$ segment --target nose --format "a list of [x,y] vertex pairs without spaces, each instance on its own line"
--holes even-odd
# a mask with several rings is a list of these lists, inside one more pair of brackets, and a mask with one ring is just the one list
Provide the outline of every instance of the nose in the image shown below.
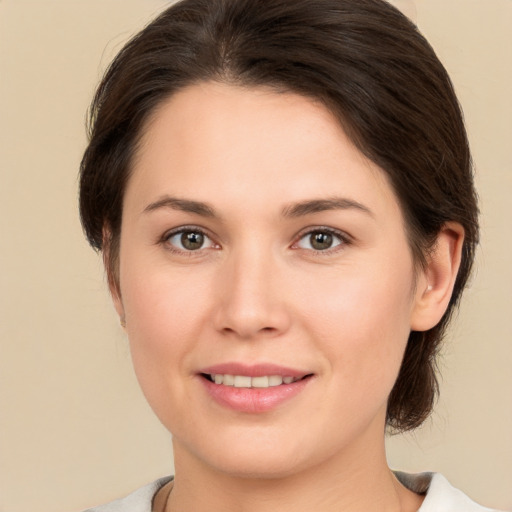
[[241,339],[248,340],[260,337],[275,337],[287,331],[290,325],[290,311],[288,307],[286,298],[287,294],[283,279],[283,266],[267,251],[257,250],[249,250],[244,253],[233,253],[224,263],[223,271],[219,273],[219,295],[215,315],[216,329],[224,334],[231,335]]

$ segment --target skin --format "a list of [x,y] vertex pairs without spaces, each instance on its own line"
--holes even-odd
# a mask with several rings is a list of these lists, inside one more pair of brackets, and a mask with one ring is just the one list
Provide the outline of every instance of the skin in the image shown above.
[[[173,436],[176,475],[173,491],[166,500],[167,487],[157,498],[154,509],[188,511],[219,510],[416,511],[423,499],[400,486],[387,466],[384,445],[386,402],[398,373],[410,330],[428,329],[438,322],[447,306],[460,259],[463,230],[456,223],[445,226],[426,268],[418,272],[412,259],[399,204],[383,172],[355,148],[338,123],[323,106],[298,95],[207,82],[183,89],[161,105],[145,128],[124,198],[120,251],[119,284],[112,289],[116,310],[126,322],[135,371],[149,404]],[[299,369],[313,376],[300,394],[274,409],[260,414],[241,413],[219,405],[207,394],[198,372],[201,368],[230,361],[252,364],[266,362]],[[207,234],[201,249],[187,251],[181,244],[181,234],[169,236],[170,231],[182,228]],[[325,232],[325,227],[334,232],[332,248],[316,251],[311,244],[310,230]],[[326,209],[324,201],[313,210],[295,205],[335,198],[346,201]],[[209,211],[199,210],[196,203],[207,205]]]

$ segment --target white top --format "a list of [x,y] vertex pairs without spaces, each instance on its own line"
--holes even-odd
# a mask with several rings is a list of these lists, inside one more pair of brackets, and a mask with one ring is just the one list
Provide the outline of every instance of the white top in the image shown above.
[[[438,473],[430,473],[410,474],[399,472],[394,472],[401,483],[411,490],[421,494],[426,494],[424,501],[418,512],[500,512],[494,509],[485,508],[475,503],[459,490],[453,487],[444,476]],[[158,490],[173,478],[167,477],[158,480],[141,488],[124,498],[105,505],[90,509],[84,512],[151,512],[153,499]]]

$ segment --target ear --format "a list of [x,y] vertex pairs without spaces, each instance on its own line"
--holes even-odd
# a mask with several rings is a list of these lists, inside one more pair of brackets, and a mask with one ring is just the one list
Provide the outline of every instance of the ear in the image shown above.
[[420,273],[417,283],[416,296],[411,318],[411,330],[418,331],[427,331],[439,323],[449,304],[460,265],[464,236],[464,228],[457,222],[448,222],[443,226],[438,235],[433,250],[429,253],[426,267]]
[[125,328],[125,313],[121,295],[119,279],[119,243],[116,248],[114,245],[113,238],[109,227],[105,226],[103,229],[102,238],[102,253],[104,266],[107,276],[108,284],[114,306],[119,316],[121,325]]

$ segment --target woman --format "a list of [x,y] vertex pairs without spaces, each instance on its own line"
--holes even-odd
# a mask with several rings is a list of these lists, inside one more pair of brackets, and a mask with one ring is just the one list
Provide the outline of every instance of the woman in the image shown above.
[[90,142],[82,161],[80,203],[83,225],[90,243],[103,254],[115,307],[128,336],[136,374],[150,405],[173,436],[175,479],[163,479],[97,511],[305,510],[484,511],[439,475],[392,473],[385,463],[384,430],[404,431],[416,428],[429,416],[436,395],[435,358],[441,338],[469,276],[478,236],[477,211],[469,151],[462,116],[449,79],[430,46],[403,15],[382,0],[185,0],[169,8],[129,43],[116,58],[99,87],[92,107]]

